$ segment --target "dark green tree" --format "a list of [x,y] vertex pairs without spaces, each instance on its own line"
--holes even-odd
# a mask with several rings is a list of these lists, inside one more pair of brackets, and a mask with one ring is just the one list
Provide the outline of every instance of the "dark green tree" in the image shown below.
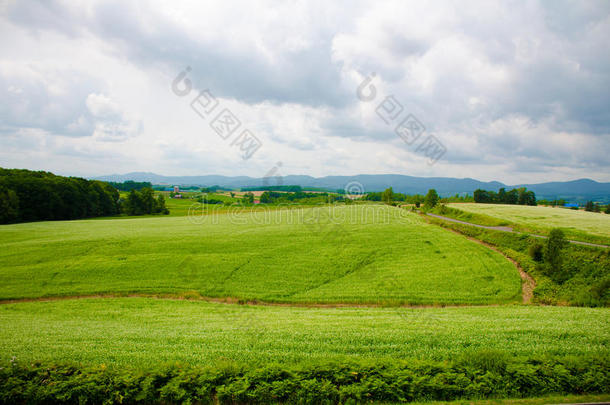
[[587,201],[585,205],[585,211],[593,212],[594,210],[594,205],[593,201]]
[[517,204],[519,196],[518,193],[519,192],[515,189],[513,189],[506,193],[506,198],[505,196],[506,202],[506,204]]
[[393,191],[392,187],[385,189],[384,192],[382,194],[382,201],[388,204],[392,202],[393,198]]
[[437,205],[439,201],[439,197],[435,189],[430,189],[426,195],[425,197],[424,204],[427,209],[430,209]]
[[543,262],[544,258],[544,246],[541,242],[536,241],[529,246],[528,252],[530,256],[534,261],[539,262]]
[[253,204],[254,202],[254,195],[252,192],[248,192],[243,195],[243,201],[248,204]]
[[554,280],[558,282],[564,281],[565,277],[562,270],[563,262],[563,253],[562,251],[568,243],[562,230],[557,228],[555,228],[550,231],[549,236],[544,247],[543,255],[547,274]]
[[154,214],[155,213],[161,213],[165,215],[169,215],[169,211],[166,207],[165,202],[165,198],[163,194],[159,194],[155,202]]
[[0,223],[4,224],[9,223],[17,222],[19,218],[19,200],[17,194],[13,190],[4,188],[0,188]]
[[508,203],[507,202],[507,194],[505,188],[500,188],[498,192],[498,202],[504,204]]

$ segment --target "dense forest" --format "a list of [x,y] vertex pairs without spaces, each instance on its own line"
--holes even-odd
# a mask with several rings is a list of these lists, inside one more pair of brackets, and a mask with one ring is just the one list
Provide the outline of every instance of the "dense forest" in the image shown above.
[[123,191],[140,190],[144,188],[152,188],[152,184],[149,182],[136,182],[132,180],[128,180],[124,182],[107,182],[112,186],[118,190]]
[[7,223],[46,220],[62,220],[114,215],[120,212],[118,190],[105,182],[87,180],[82,178],[58,176],[48,172],[17,169],[0,169],[0,223]]
[[87,180],[82,178],[57,176],[49,172],[20,169],[6,169],[0,168],[0,224],[47,220],[66,220],[116,215],[122,213],[130,215],[138,215],[160,213],[168,214],[163,195],[154,200],[154,191],[149,187],[145,187],[137,192],[133,186],[140,183],[132,182],[125,187],[132,187],[129,196],[123,202],[116,187],[108,183],[95,180]]

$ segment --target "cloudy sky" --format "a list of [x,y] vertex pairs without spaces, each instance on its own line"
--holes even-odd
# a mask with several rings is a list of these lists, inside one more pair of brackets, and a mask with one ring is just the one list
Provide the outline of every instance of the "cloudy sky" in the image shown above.
[[170,175],[212,174],[262,176],[276,166],[281,174],[337,175],[394,173],[421,176],[471,177],[482,180],[499,180],[510,184],[584,178],[610,182],[610,1],[507,1],[499,2],[345,1],[144,2],[114,1],[0,1],[0,165],[85,176],[144,171]]

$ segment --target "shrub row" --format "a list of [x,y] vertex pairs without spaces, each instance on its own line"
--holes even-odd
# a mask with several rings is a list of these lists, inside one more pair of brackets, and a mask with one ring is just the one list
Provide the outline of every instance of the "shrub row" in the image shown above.
[[563,358],[545,357],[525,359],[512,358],[501,352],[488,351],[451,362],[413,361],[402,360],[393,362],[353,361],[304,364],[291,366],[275,365],[248,367],[226,364],[213,367],[184,367],[177,365],[147,371],[115,368],[33,364],[25,366],[14,363],[0,369],[0,404],[25,403],[107,404],[164,403],[348,403],[378,401],[394,402],[539,396],[551,394],[585,394],[608,393],[610,385],[610,357]]

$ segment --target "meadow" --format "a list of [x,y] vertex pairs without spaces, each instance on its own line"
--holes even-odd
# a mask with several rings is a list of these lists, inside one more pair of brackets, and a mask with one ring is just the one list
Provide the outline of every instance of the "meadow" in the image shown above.
[[[551,394],[606,394],[610,379],[610,313],[607,308],[522,305],[521,279],[516,266],[496,251],[436,224],[431,219],[408,210],[380,204],[250,207],[194,204],[192,199],[167,201],[172,215],[11,224],[0,227],[0,404],[65,402],[72,403],[317,403],[396,402],[477,398],[540,396]],[[473,229],[491,234],[490,242],[506,253],[526,249],[527,236]],[[492,237],[510,240],[510,250]]]
[[166,217],[27,223],[0,227],[0,258],[2,265],[0,276],[0,300],[111,293],[180,294],[187,293],[209,297],[294,303],[353,303],[391,305],[410,304],[483,304],[521,302],[521,281],[516,267],[500,254],[465,238],[425,222],[417,215],[401,209],[382,205],[342,206],[324,207],[262,211],[237,208],[231,213],[188,217]]
[[576,238],[581,238],[587,234],[597,236],[598,240],[610,242],[610,215],[579,210],[541,206],[529,206],[494,204],[460,203],[451,203],[446,205],[469,213],[480,214],[497,219],[500,223],[491,225],[507,225],[507,221],[533,231],[539,231],[544,234],[552,228],[562,228],[567,235]]
[[533,357],[538,355],[575,356],[606,354],[610,343],[610,313],[606,309],[512,305],[508,306],[426,308],[318,308],[229,304],[181,300],[165,300],[150,298],[89,298],[46,302],[26,302],[0,305],[0,363],[7,363],[13,356],[21,363],[34,361],[55,362],[60,359],[65,362],[113,366],[126,366],[146,369],[163,363],[202,364],[230,361],[240,364],[291,363],[354,359],[389,361],[400,359],[450,360],[487,350],[503,352],[511,356]]

